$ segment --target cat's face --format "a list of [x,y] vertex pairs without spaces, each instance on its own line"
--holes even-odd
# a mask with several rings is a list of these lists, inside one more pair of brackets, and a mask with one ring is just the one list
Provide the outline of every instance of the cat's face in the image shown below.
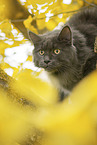
[[33,42],[35,47],[33,52],[34,60],[35,65],[40,68],[44,68],[46,71],[51,72],[56,72],[62,70],[63,68],[66,69],[68,68],[72,60],[74,52],[73,49],[71,37],[71,32],[69,27],[64,27],[61,32],[57,31],[55,31],[45,34],[41,36],[39,36],[30,31],[29,34],[30,38]]

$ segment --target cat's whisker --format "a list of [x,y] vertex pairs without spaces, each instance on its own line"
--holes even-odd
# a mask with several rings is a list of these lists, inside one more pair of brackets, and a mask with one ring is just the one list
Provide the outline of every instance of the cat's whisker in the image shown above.
[[32,72],[32,75],[35,76],[39,69],[38,67],[36,70]]

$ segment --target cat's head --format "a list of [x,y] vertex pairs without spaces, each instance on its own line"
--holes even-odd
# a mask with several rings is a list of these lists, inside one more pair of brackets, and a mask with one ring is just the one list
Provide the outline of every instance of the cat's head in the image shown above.
[[34,33],[30,31],[29,32],[29,36],[35,47],[33,52],[34,60],[35,65],[40,68],[44,68],[46,71],[53,72],[60,71],[61,68],[61,71],[68,68],[71,64],[72,63],[72,59],[74,59],[75,53],[74,47],[72,43],[72,34],[71,30],[69,26],[65,26],[61,31],[59,30],[55,30],[51,32],[41,35],[37,35]]

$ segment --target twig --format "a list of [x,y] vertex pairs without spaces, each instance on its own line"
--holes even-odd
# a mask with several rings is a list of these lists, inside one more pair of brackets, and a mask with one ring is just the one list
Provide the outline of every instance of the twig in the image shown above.
[[94,48],[94,52],[97,53],[97,36],[95,39]]
[[12,22],[22,22],[27,19],[19,19],[17,20],[9,20]]
[[74,13],[86,8],[87,7],[89,6],[84,6],[86,7],[82,7],[81,9],[74,10],[72,11],[62,12],[52,15],[54,16],[47,17],[47,16],[40,18],[36,18],[37,20],[42,19],[48,18],[52,18],[56,16],[61,14]]
[[81,0],[84,2],[90,5],[91,6],[92,6],[97,8],[97,5],[89,2],[85,0]]
[[[52,18],[61,14],[63,14],[74,13],[86,8],[87,7],[89,6],[86,6],[84,7],[83,8],[71,11],[63,12],[58,13],[52,16],[47,16],[39,18],[36,17],[36,20],[39,20],[48,18]],[[21,22],[27,19],[22,19],[20,20],[9,20],[12,22]]]
[[[97,55],[97,36],[95,39],[94,47],[94,51]],[[96,61],[96,71],[97,69],[97,59]]]
[[[87,7],[89,6],[85,6],[80,9],[71,11],[63,12],[58,13],[53,15],[54,16],[46,16],[39,18],[36,17],[36,20],[40,20],[48,18],[52,18],[61,14],[65,14],[74,13],[86,8]],[[96,7],[97,9],[97,5],[96,5],[85,0],[82,0],[83,2],[88,4],[90,6]],[[22,22],[27,19],[20,19],[18,20],[9,20],[12,22]],[[34,14],[34,16],[35,16],[35,15]]]

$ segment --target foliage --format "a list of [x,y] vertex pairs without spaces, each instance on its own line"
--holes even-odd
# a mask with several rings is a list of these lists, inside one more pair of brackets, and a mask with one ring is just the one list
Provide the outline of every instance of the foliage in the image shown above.
[[[1,115],[0,128],[0,140],[2,145],[9,144],[15,144],[17,143],[21,145],[21,140],[25,141],[24,145],[29,144],[29,139],[31,143],[37,145],[37,144],[48,145],[60,145],[58,144],[67,145],[80,145],[84,144],[89,145],[90,144],[96,145],[97,143],[97,127],[96,129],[97,123],[97,73],[96,71],[88,77],[83,80],[74,90],[72,94],[63,103],[57,104],[56,102],[56,98],[53,99],[55,93],[53,94],[48,92],[50,92],[52,88],[51,87],[46,85],[38,80],[34,78],[28,72],[24,72],[20,75],[20,79],[17,80],[19,81],[14,82],[10,81],[9,85],[13,95],[14,96],[14,92],[18,94],[17,97],[22,95],[21,102],[18,100],[21,98],[16,98],[18,99],[13,101],[12,102],[13,98],[8,98],[8,94],[6,94],[6,92],[1,89],[0,92],[1,92],[0,97],[0,111]],[[39,89],[36,93],[36,85],[40,84],[41,88],[37,86],[40,90]],[[44,90],[45,89],[45,96],[43,97]],[[22,99],[26,99],[25,103]],[[27,80],[26,81],[25,76],[27,76]],[[33,84],[35,84],[35,85],[32,89]],[[51,98],[48,98],[50,94]]]
[[[77,12],[80,8],[84,9],[85,7],[90,5],[95,6],[92,0],[72,0],[69,5],[63,0],[38,0],[34,1],[30,0],[23,2],[20,0],[1,0],[0,3],[0,145],[39,145],[79,145],[85,144],[86,145],[97,145],[97,86],[97,71],[93,72],[90,76],[86,77],[74,90],[72,94],[62,103],[58,103],[58,96],[57,91],[51,84],[44,81],[40,79],[40,75],[42,74],[42,70],[35,72],[32,61],[32,51],[33,47],[28,40],[27,29],[29,29],[36,33],[43,33],[54,29],[63,25],[69,18],[73,13]],[[6,75],[5,71],[8,73]],[[10,74],[11,76],[7,75]]]

